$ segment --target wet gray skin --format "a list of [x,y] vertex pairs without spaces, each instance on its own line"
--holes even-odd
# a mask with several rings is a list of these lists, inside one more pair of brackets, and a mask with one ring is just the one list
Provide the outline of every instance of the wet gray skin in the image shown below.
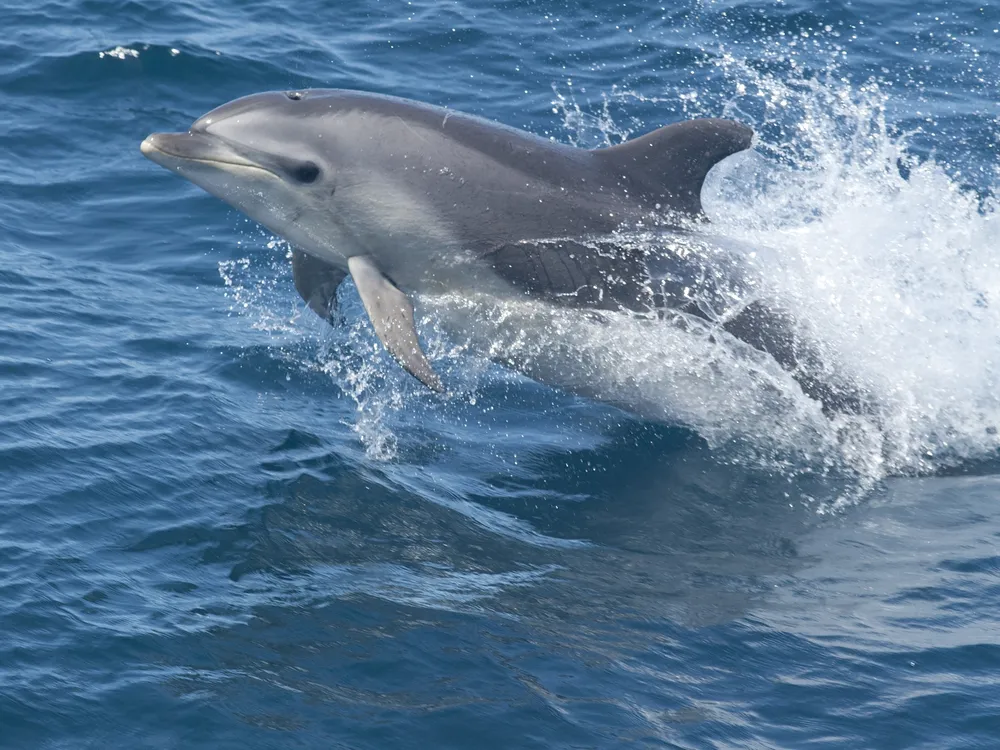
[[[421,349],[414,328],[411,295],[461,291],[538,297],[558,305],[605,310],[676,309],[702,318],[706,315],[682,293],[687,278],[701,274],[695,258],[649,257],[648,251],[614,241],[615,231],[645,223],[688,225],[705,221],[699,196],[708,171],[721,160],[750,146],[752,130],[729,120],[701,119],[673,124],[611,148],[583,150],[457,112],[404,99],[339,89],[259,93],[230,102],[199,118],[186,133],[155,133],[142,141],[142,154],[232,205],[292,244],[295,286],[316,313],[330,318],[338,284],[350,273],[380,339],[401,365],[430,388],[443,391],[442,383]],[[832,408],[842,406],[845,398],[804,373],[801,344],[794,341],[784,315],[756,303],[719,325],[733,335],[770,354],[795,375],[806,392]]]

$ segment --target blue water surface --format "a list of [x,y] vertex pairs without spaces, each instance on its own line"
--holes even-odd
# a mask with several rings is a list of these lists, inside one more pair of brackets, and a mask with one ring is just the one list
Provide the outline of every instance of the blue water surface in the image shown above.
[[[7,0],[0,9],[0,661],[0,748],[1000,748],[1000,508],[992,354],[1000,345],[990,326],[934,357],[991,312],[1000,287],[995,200],[1000,142],[1000,5],[960,0],[941,3],[729,0],[674,3],[441,0],[268,0]],[[809,240],[798,243],[840,300],[879,273],[841,282],[823,249],[838,242],[876,265],[894,253],[913,274],[888,292],[884,316],[856,306],[859,330],[894,330],[902,354],[936,342],[918,357],[865,355],[869,380],[891,394],[877,429],[886,446],[859,458],[761,456],[683,424],[658,424],[543,386],[470,356],[449,359],[449,374],[469,386],[449,399],[424,392],[381,352],[348,288],[343,331],[309,315],[293,290],[285,246],[220,202],[142,158],[137,146],[149,132],[182,130],[205,111],[245,93],[316,86],[357,88],[447,105],[581,146],[596,147],[690,116],[736,116],[756,126],[757,182],[736,182],[712,204],[723,222],[770,213],[764,229],[801,214]],[[782,175],[818,174],[823,190],[782,189]],[[828,189],[847,219],[801,201]],[[897,327],[890,302],[917,289],[910,304]],[[957,261],[920,265],[948,251]]]

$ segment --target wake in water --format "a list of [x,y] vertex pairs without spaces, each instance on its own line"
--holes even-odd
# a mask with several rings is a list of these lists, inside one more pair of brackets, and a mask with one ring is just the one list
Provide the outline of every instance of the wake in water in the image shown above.
[[[996,426],[1000,424],[1000,261],[1000,226],[996,196],[961,188],[942,164],[907,154],[907,134],[891,134],[885,115],[887,97],[876,83],[855,87],[835,75],[835,65],[822,75],[787,71],[783,77],[763,73],[724,53],[714,62],[733,87],[714,101],[687,96],[684,104],[690,116],[723,114],[752,124],[759,135],[751,152],[730,158],[712,172],[702,194],[713,240],[751,248],[769,295],[780,300],[824,361],[863,391],[873,408],[864,413],[828,416],[775,361],[729,338],[716,336],[703,320],[680,327],[625,314],[594,316],[537,302],[501,302],[484,297],[422,298],[423,328],[432,358],[475,364],[459,389],[473,391],[487,359],[514,361],[528,375],[625,408],[646,418],[693,427],[724,458],[788,471],[802,469],[853,473],[872,481],[895,473],[927,473],[993,456],[1000,447]],[[393,457],[396,437],[386,417],[414,396],[405,376],[386,376],[395,366],[383,355],[375,369],[370,363],[373,346],[362,317],[349,312],[346,333],[338,334],[326,367],[359,405],[358,430],[375,457]],[[615,88],[596,115],[587,115],[569,94],[557,93],[554,103],[573,141],[584,147],[620,141],[639,127],[617,125],[612,109],[642,96]],[[235,307],[256,316],[261,324],[274,319],[259,281],[248,305],[248,269],[233,265],[225,270]],[[647,241],[637,232],[628,241]]]

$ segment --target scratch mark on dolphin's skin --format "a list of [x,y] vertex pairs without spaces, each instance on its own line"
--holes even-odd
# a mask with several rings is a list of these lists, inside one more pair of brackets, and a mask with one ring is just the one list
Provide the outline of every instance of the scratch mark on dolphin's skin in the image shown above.
[[429,142],[427,136],[414,127],[402,117],[398,115],[394,117],[411,132],[421,140],[425,142]]
[[448,121],[452,114],[451,111],[447,111],[442,121],[441,125],[442,129],[445,127]]

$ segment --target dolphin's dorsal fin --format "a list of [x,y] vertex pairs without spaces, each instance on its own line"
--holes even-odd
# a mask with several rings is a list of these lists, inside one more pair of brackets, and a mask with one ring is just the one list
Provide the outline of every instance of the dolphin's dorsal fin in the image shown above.
[[324,320],[331,321],[335,310],[337,289],[346,276],[347,272],[331,264],[307,254],[297,249],[292,249],[292,269],[295,288],[311,309]]
[[380,270],[368,256],[354,256],[348,259],[348,267],[376,333],[386,348],[404,369],[434,391],[444,392],[443,385],[421,349],[415,328],[413,308],[409,300]]
[[696,216],[702,216],[700,195],[705,178],[710,169],[721,160],[750,146],[754,132],[748,127],[735,121],[720,119],[696,119],[666,126],[621,144],[592,151],[605,169],[615,177],[621,185],[652,206],[658,203],[663,210],[672,210]]

